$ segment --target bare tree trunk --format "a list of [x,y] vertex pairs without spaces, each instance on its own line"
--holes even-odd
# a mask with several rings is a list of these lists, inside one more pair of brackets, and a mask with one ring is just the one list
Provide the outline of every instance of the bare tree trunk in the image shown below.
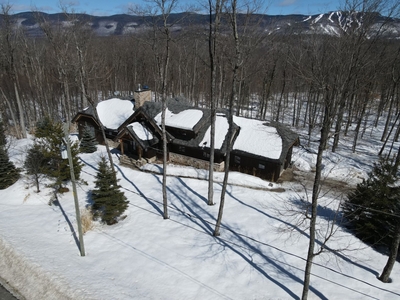
[[219,209],[217,220],[213,236],[220,236],[220,227],[221,225],[224,206],[226,191],[228,181],[230,161],[230,153],[232,148],[233,138],[233,109],[234,101],[237,95],[238,72],[241,64],[241,52],[237,24],[237,0],[232,0],[231,5],[232,10],[230,14],[234,40],[235,44],[235,57],[233,69],[232,87],[230,99],[229,104],[229,115],[228,144],[227,151],[225,159],[225,171],[221,194],[220,204]]
[[271,92],[271,89],[275,74],[275,72],[277,64],[277,59],[275,59],[274,62],[272,69],[269,74],[268,79],[266,76],[264,79],[263,98],[263,110],[261,115],[263,120],[266,118],[266,114],[268,109],[268,103]]
[[312,266],[315,255],[316,228],[317,214],[318,200],[321,182],[321,175],[323,166],[322,161],[323,154],[326,148],[327,141],[330,128],[330,109],[327,107],[325,107],[324,119],[323,124],[321,131],[321,137],[319,145],[316,163],[316,170],[313,188],[312,196],[311,211],[309,233],[310,237],[307,257],[305,271],[303,289],[302,296],[301,300],[306,300],[308,297]]
[[26,127],[25,123],[24,110],[22,106],[21,100],[19,94],[19,93],[16,80],[15,82],[14,80],[14,88],[16,100],[19,112],[20,129],[21,137],[26,139],[27,135]]
[[88,106],[87,92],[86,89],[84,82],[85,79],[87,78],[84,65],[84,61],[82,53],[82,51],[77,44],[76,49],[77,47],[77,53],[79,60],[79,67],[80,77],[79,75],[81,89],[82,95],[82,108],[84,108]]
[[395,120],[391,127],[391,128],[388,134],[387,134],[383,144],[378,154],[380,156],[381,156],[391,135],[392,132],[399,119],[400,115],[400,111],[397,115]]
[[278,105],[276,113],[275,120],[277,122],[279,122],[280,112],[281,114],[282,102],[283,96],[286,86],[286,70],[287,64],[285,61],[284,70],[283,68],[283,73],[282,86],[279,98]]
[[165,126],[165,120],[166,104],[166,100],[163,95],[162,106],[162,128],[163,150],[163,177],[162,184],[163,206],[163,216],[164,220],[169,218],[168,213],[168,204],[166,187],[167,185],[167,161],[168,159],[167,138]]
[[[352,148],[352,152],[355,153],[358,139],[359,133],[361,126],[363,118],[364,118],[367,105],[368,101],[368,98],[366,99],[364,99],[364,101],[362,109],[360,113],[359,114],[356,127],[355,130],[353,142]],[[367,96],[366,94],[366,97],[369,97]]]
[[189,96],[190,99],[195,99],[195,106],[198,106],[198,97],[199,96],[195,97],[195,90],[197,83],[197,71],[198,73],[197,66],[198,46],[198,42],[196,39],[195,44],[195,49],[193,66],[192,73],[192,79],[190,83]]
[[396,260],[398,253],[400,242],[400,222],[397,222],[397,227],[396,225],[395,233],[393,237],[392,242],[390,246],[390,251],[388,260],[381,275],[380,274],[379,280],[386,283],[390,282],[390,275],[396,261]]
[[[341,103],[338,114],[336,123],[334,135],[332,148],[332,152],[336,152],[336,148],[337,148],[339,143],[340,135],[342,124],[345,108],[346,102],[344,99]],[[343,96],[341,97],[345,97],[347,96]]]
[[2,88],[0,87],[1,92],[6,103],[9,109],[11,116],[13,122],[15,126],[18,124],[17,121],[14,111],[13,107],[12,107],[10,102],[4,92]]
[[[211,113],[210,136],[210,149],[209,170],[208,193],[208,205],[214,205],[214,187],[213,189],[214,181],[214,169],[215,147],[215,132],[216,110],[216,76],[217,78],[216,69],[216,61],[217,51],[218,35],[220,22],[220,18],[222,6],[222,0],[216,0],[215,4],[215,8],[213,8],[213,1],[209,0],[209,12],[210,16],[209,33],[209,41],[208,45],[209,47],[210,69],[210,75],[211,79],[210,86],[210,97]],[[214,20],[212,19],[214,14]]]
[[10,79],[13,85],[14,93],[17,106],[19,114],[19,129],[17,126],[16,128],[19,138],[26,138],[27,136],[24,113],[24,109],[20,98],[18,76],[16,63],[17,59],[17,51],[21,46],[18,44],[20,40],[19,30],[15,28],[10,16],[11,4],[0,4],[0,11],[2,15],[2,18],[0,26],[1,30],[0,34],[2,46],[0,51],[4,51],[5,62],[3,62],[2,67],[6,70],[6,74]]
[[390,102],[389,106],[388,113],[385,124],[384,130],[382,134],[381,141],[385,141],[385,140],[387,137],[388,129],[389,131],[390,122],[392,119],[392,108],[394,104],[395,99],[394,98],[394,93],[391,92],[390,98]]

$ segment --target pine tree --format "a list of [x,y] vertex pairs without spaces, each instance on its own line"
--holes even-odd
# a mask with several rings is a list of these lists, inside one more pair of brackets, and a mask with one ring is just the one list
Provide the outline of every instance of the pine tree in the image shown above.
[[[71,179],[68,159],[63,159],[61,155],[62,150],[65,146],[63,127],[62,123],[53,121],[48,117],[46,117],[37,123],[35,134],[38,139],[37,142],[41,148],[44,156],[47,161],[47,165],[43,172],[47,175],[55,178],[55,185],[61,186],[62,182]],[[79,180],[82,167],[79,161],[78,155],[79,151],[79,146],[76,144],[71,144],[71,152],[74,168],[75,179]]]
[[112,169],[108,165],[105,157],[102,156],[98,166],[99,170],[96,176],[95,187],[96,189],[92,190],[92,197],[93,203],[92,207],[94,214],[100,216],[101,220],[107,224],[110,225],[117,223],[120,217],[127,208],[129,202],[122,191],[120,191],[120,187],[115,179]]
[[30,148],[28,149],[27,154],[25,161],[24,166],[27,172],[27,174],[32,175],[37,189],[38,194],[40,192],[39,181],[40,181],[40,177],[46,172],[46,168],[48,163],[48,159],[45,157],[44,152],[41,146],[37,144],[35,144]]
[[0,189],[4,189],[12,185],[18,180],[20,176],[19,171],[15,166],[9,159],[6,146],[6,138],[3,124],[0,120]]
[[7,142],[6,137],[4,130],[3,122],[1,120],[0,122],[0,147],[5,147]]
[[399,220],[391,215],[400,212],[395,208],[399,206],[399,199],[400,191],[394,184],[398,178],[397,169],[392,160],[382,159],[374,165],[373,169],[369,174],[368,178],[358,185],[355,191],[348,194],[348,199],[343,205],[344,214],[350,227],[359,238],[365,242],[377,246],[388,246],[392,238],[395,226]]
[[88,126],[85,126],[83,130],[82,137],[80,144],[80,151],[84,153],[92,153],[96,151],[97,149],[96,144],[97,146],[97,141],[95,138],[93,131],[92,132]]
[[13,184],[18,180],[20,175],[19,171],[9,159],[8,154],[4,146],[0,146],[0,189],[5,189]]
[[356,235],[361,239],[376,246],[382,246],[388,249],[388,260],[379,279],[384,282],[390,282],[390,275],[395,263],[398,253],[400,245],[400,188],[397,183],[400,178],[398,170],[400,159],[400,148],[395,162],[389,159],[381,159],[374,167],[368,178],[358,185],[356,190],[348,195],[348,201],[344,203],[343,208],[344,214]]

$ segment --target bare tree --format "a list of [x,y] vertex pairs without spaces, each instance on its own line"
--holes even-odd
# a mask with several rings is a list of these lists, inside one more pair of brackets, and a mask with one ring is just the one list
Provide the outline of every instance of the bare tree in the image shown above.
[[313,187],[312,192],[312,200],[311,200],[309,220],[310,221],[309,228],[309,244],[305,270],[302,298],[304,300],[308,298],[309,284],[310,286],[311,270],[314,257],[320,252],[315,252],[316,235],[317,213],[319,195],[321,183],[321,176],[323,165],[323,154],[326,148],[326,145],[329,138],[329,130],[332,122],[332,118],[334,114],[335,108],[329,105],[329,102],[325,103],[325,107],[324,118],[321,130],[320,143],[319,142],[317,157],[315,169],[315,175]]
[[169,22],[170,15],[177,8],[178,0],[148,0],[153,5],[142,11],[137,8],[130,11],[140,14],[144,16],[151,17],[152,37],[150,45],[154,56],[158,78],[161,85],[161,99],[162,105],[161,120],[163,151],[163,176],[162,183],[163,205],[163,215],[164,219],[168,219],[167,184],[167,167],[168,153],[167,134],[165,122],[165,118],[167,105],[167,89],[169,82],[169,72],[171,48],[172,39],[171,28],[174,24]]
[[398,256],[400,243],[400,222],[397,222],[397,223],[389,250],[389,255],[388,260],[384,268],[382,273],[379,278],[381,281],[386,283],[390,282],[390,275],[393,268],[395,264],[397,256]]
[[[372,43],[375,42],[377,37],[371,40],[366,39],[370,26],[374,23],[372,19],[375,15],[373,14],[380,5],[380,1],[364,1],[357,3],[357,7],[362,8],[362,12],[365,17],[365,29],[362,24],[361,27],[352,32],[348,33],[349,37],[341,38],[340,43],[332,44],[331,40],[326,40],[320,45],[324,52],[320,52],[314,57],[313,66],[308,77],[318,89],[322,90],[323,96],[322,109],[323,107],[321,130],[315,169],[315,175],[312,194],[312,199],[310,207],[309,244],[305,270],[302,298],[304,300],[308,298],[312,264],[314,257],[319,253],[315,250],[316,236],[317,211],[320,188],[323,183],[321,181],[321,175],[323,167],[323,154],[327,146],[328,141],[331,135],[330,130],[332,125],[336,120],[336,125],[341,124],[343,115],[342,111],[346,104],[348,97],[352,92],[357,93],[356,89],[361,87],[354,82],[360,82],[360,73],[367,64],[366,58],[368,58]],[[333,136],[338,134],[340,129],[337,125]],[[314,59],[323,55],[324,60]],[[333,63],[337,59],[341,60],[339,64]],[[349,57],[346,61],[342,61],[345,56]],[[332,63],[338,66],[339,67],[332,67]]]
[[[36,13],[36,18],[51,47],[52,53],[55,60],[58,82],[61,86],[62,94],[60,98],[62,106],[63,118],[69,123],[72,115],[71,110],[70,80],[71,66],[74,65],[71,54],[73,50],[72,45],[72,31],[67,28],[65,28],[60,24],[56,26],[52,24],[46,19],[44,15],[40,13]],[[64,14],[68,17],[68,13],[64,11]]]
[[238,31],[237,16],[237,12],[238,8],[237,0],[233,0],[228,4],[230,5],[229,12],[230,19],[232,30],[232,36],[234,41],[235,49],[235,54],[232,66],[232,86],[231,93],[229,101],[229,113],[228,120],[229,126],[227,138],[228,142],[225,159],[225,170],[221,194],[219,210],[216,225],[213,234],[215,236],[220,236],[220,227],[221,225],[226,193],[227,186],[229,174],[230,158],[230,154],[233,142],[233,132],[234,128],[233,117],[233,111],[234,101],[237,95],[238,72],[241,65],[241,52],[239,36]]
[[[235,125],[233,120],[234,114],[234,109],[235,101],[239,101],[240,95],[240,87],[244,82],[244,77],[242,71],[244,60],[244,53],[246,58],[250,57],[249,47],[250,41],[246,46],[242,43],[248,33],[246,30],[248,29],[249,21],[253,15],[254,12],[258,10],[260,6],[257,1],[251,2],[246,1],[238,3],[238,0],[231,0],[224,3],[228,22],[232,33],[230,42],[233,44],[233,53],[225,52],[225,56],[230,58],[227,59],[230,63],[231,82],[228,106],[229,113],[228,116],[228,124],[227,145],[224,166],[224,177],[222,187],[219,210],[216,225],[213,234],[215,236],[219,236],[224,206],[230,166],[230,156],[235,137]],[[242,15],[243,19],[241,24],[241,29],[239,29],[239,24],[238,19],[239,11],[246,11]],[[263,36],[259,36],[255,40],[255,45],[259,45],[263,39]]]
[[[400,211],[400,202],[397,198],[397,195],[395,200],[391,202],[393,203],[391,210],[393,212],[396,214],[393,219],[393,223],[395,224],[394,229],[393,236],[390,243],[389,248],[389,255],[388,260],[384,268],[382,273],[378,279],[386,283],[390,282],[390,275],[397,259],[399,251],[400,243],[400,224],[398,215]],[[399,147],[393,168],[393,175],[397,175],[399,169],[400,163],[400,147]]]
[[[0,47],[2,53],[4,57],[6,70],[7,75],[9,76],[12,83],[14,94],[15,99],[17,106],[19,114],[19,128],[17,128],[17,132],[19,133],[19,137],[26,138],[27,136],[25,121],[24,110],[20,96],[19,83],[19,78],[16,65],[17,61],[17,50],[19,41],[19,37],[20,31],[15,29],[10,15],[11,5],[7,4],[1,4],[1,8],[2,18],[3,21],[0,27],[1,29],[0,35],[2,47]],[[8,100],[3,91],[2,93],[6,100]]]
[[214,191],[213,187],[214,181],[214,163],[215,141],[215,132],[216,110],[216,99],[217,77],[217,70],[218,42],[218,38],[220,26],[222,10],[224,4],[224,0],[216,0],[215,3],[211,0],[208,0],[209,6],[209,38],[208,42],[209,48],[210,70],[210,98],[211,114],[210,137],[210,149],[209,170],[208,193],[208,205],[213,205],[214,203],[213,199]]

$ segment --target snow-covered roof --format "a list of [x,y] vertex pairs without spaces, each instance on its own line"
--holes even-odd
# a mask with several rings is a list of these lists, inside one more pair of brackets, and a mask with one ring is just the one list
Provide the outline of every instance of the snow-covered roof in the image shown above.
[[134,110],[134,105],[132,101],[127,100],[123,100],[116,98],[112,98],[98,103],[96,108],[100,120],[103,125],[107,128],[112,129],[116,129],[133,114]]
[[[203,111],[196,109],[188,109],[175,114],[167,108],[165,114],[165,122],[166,126],[182,129],[188,130],[192,130],[198,122],[199,122],[203,115]],[[161,125],[161,111],[154,119],[158,125]]]
[[[281,160],[285,158],[288,150],[295,142],[298,139],[298,135],[278,124],[266,124],[264,121],[239,117],[234,117],[234,132],[240,128],[240,132],[234,143],[233,150],[241,151],[256,156],[262,157],[273,160]],[[170,127],[193,131],[194,135],[188,139],[181,138],[179,135],[173,137],[173,143],[184,146],[206,148],[210,148],[210,121],[211,115],[210,110],[206,109],[194,108],[172,100],[167,103],[166,116],[166,125]],[[229,114],[226,110],[217,112],[215,127],[215,148],[225,153],[227,145],[228,121],[227,115]],[[146,102],[136,113],[143,112],[148,119],[154,121],[159,127],[161,124],[161,103],[155,102]],[[150,129],[141,127],[136,129],[143,132],[151,130]],[[136,136],[142,139],[137,131],[132,128]],[[142,141],[151,140],[150,136],[143,139]],[[134,123],[134,118],[128,121],[128,123]]]
[[[215,123],[215,149],[221,149],[229,128],[229,125],[227,119],[224,115],[217,115]],[[202,140],[199,145],[201,147],[210,147],[210,143],[211,137],[210,138],[211,130],[211,126],[209,126]]]
[[282,139],[280,135],[275,127],[267,126],[264,121],[239,117],[234,117],[234,121],[240,128],[240,132],[233,146],[233,150],[238,150],[273,159],[279,159],[281,155],[282,151]]
[[147,140],[151,140],[153,139],[153,135],[148,129],[143,126],[138,122],[136,122],[129,124],[127,127],[131,126],[132,129],[137,136],[139,138],[144,141]]

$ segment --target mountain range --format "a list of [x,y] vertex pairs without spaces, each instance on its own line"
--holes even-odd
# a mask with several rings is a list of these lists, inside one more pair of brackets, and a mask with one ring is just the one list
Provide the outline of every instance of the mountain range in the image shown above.
[[[366,13],[352,12],[335,11],[317,15],[265,15],[255,14],[251,16],[250,23],[269,33],[282,33],[291,32],[307,34],[317,33],[338,36],[344,35],[351,31],[357,30],[363,24],[368,20],[370,33],[382,29],[384,24],[385,35],[391,38],[400,39],[400,19],[386,17],[376,13]],[[45,19],[54,26],[58,26],[69,27],[74,21],[79,20],[87,24],[97,36],[127,35],[137,33],[150,28],[152,23],[157,17],[122,14],[109,16],[96,16],[85,14],[80,14],[68,15],[63,13],[51,14],[40,12],[24,12],[22,13],[14,14],[10,16],[16,27],[23,28],[29,36],[42,36],[43,34],[38,22],[39,19]],[[206,29],[209,23],[209,15],[190,13],[178,13],[170,15],[168,20],[172,26],[172,31],[180,31],[192,27]],[[238,24],[244,24],[246,15],[238,14]],[[0,15],[0,22],[4,19],[4,15]],[[157,19],[161,22],[161,18]]]

